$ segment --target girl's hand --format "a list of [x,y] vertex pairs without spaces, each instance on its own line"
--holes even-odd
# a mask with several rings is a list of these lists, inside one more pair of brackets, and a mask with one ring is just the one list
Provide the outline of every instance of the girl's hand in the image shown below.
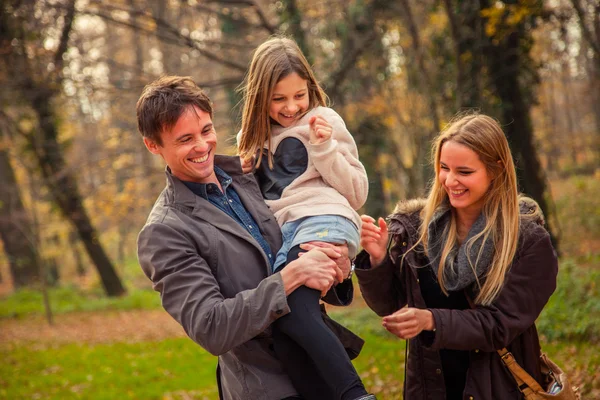
[[324,142],[330,139],[332,135],[332,127],[322,116],[318,115],[316,116],[312,116],[309,121],[310,130],[309,131],[309,140],[311,144],[319,144]]
[[252,157],[248,159],[243,159],[240,155],[240,161],[242,169],[244,174],[249,173],[251,172],[254,166],[255,162],[255,158],[253,155]]
[[409,339],[418,335],[424,330],[435,330],[435,321],[432,312],[426,309],[407,307],[408,308],[403,308],[390,315],[383,318],[382,323],[383,327],[393,334],[402,339]]
[[375,220],[371,217],[367,215],[361,215],[362,224],[360,232],[360,244],[367,253],[369,253],[371,266],[375,267],[381,264],[385,258],[387,253],[388,233],[387,225],[384,219],[380,217],[378,220],[378,227],[375,223]]

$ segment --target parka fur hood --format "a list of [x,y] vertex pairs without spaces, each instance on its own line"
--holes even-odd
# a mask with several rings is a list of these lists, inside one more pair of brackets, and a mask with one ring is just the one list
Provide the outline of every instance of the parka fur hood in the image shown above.
[[[542,211],[537,202],[531,198],[523,195],[519,195],[520,217],[523,222],[528,221],[535,222],[541,226],[545,226],[545,219]],[[397,203],[393,213],[387,218],[394,219],[402,215],[408,216],[422,211],[426,204],[427,200],[424,198],[418,198],[416,199],[404,200]]]

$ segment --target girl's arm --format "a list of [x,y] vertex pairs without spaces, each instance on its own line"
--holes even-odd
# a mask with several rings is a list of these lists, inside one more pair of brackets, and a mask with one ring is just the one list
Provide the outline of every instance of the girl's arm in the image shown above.
[[335,189],[346,198],[352,208],[358,209],[364,205],[368,194],[368,180],[364,166],[359,160],[357,148],[353,138],[347,129],[343,120],[335,111],[327,108],[319,108],[318,115],[331,126],[331,135],[327,139],[308,144],[308,150],[313,163],[325,182]]

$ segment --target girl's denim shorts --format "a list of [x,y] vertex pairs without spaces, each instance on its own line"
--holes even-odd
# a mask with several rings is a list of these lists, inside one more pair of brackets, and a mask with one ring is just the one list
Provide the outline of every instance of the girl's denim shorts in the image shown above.
[[350,258],[354,258],[356,256],[360,238],[359,230],[353,222],[344,217],[336,215],[321,215],[306,217],[286,223],[281,227],[283,242],[282,246],[277,254],[274,266],[274,271],[280,269],[286,263],[288,251],[295,246],[306,242],[317,241],[339,244],[347,244]]

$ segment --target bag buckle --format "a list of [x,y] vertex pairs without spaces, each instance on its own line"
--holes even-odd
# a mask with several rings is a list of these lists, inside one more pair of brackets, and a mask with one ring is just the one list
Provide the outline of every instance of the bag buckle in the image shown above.
[[505,365],[512,364],[510,363],[514,362],[514,358],[511,352],[508,352],[501,356],[501,358],[502,360]]

